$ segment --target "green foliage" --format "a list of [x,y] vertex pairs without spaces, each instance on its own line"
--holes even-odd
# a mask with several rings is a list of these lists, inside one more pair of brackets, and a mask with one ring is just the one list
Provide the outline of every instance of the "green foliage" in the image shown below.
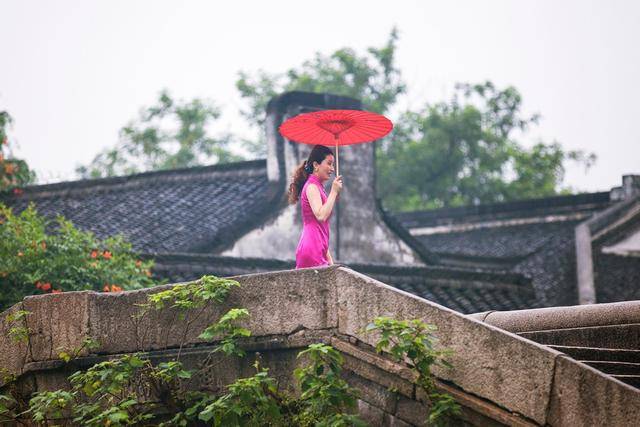
[[34,172],[30,170],[25,160],[17,159],[13,156],[10,142],[8,137],[7,130],[12,122],[11,116],[5,111],[0,111],[0,192],[7,191],[13,191],[13,194],[20,195],[22,191],[19,187],[25,186],[34,182],[36,177]]
[[241,426],[285,425],[283,421],[283,415],[280,408],[278,394],[275,380],[267,375],[269,370],[260,368],[256,361],[255,366],[257,372],[253,377],[239,379],[227,386],[228,392],[205,407],[199,414],[199,419],[209,423],[214,426]]
[[14,342],[19,343],[24,343],[28,342],[29,334],[29,330],[26,326],[26,316],[31,314],[31,312],[24,310],[18,310],[14,312],[7,315],[5,319],[6,325],[8,328],[8,335],[10,339]]
[[[174,100],[166,90],[160,93],[157,104],[141,109],[138,119],[127,124],[120,132],[120,142],[116,147],[108,149],[97,155],[89,165],[76,168],[76,172],[84,178],[93,178],[131,174],[143,171],[172,169],[196,166],[212,162],[223,163],[240,160],[240,156],[234,155],[229,149],[232,139],[228,133],[215,138],[208,135],[207,128],[220,117],[220,110],[210,101],[196,98],[188,102]],[[176,129],[172,124],[177,123]]]
[[0,286],[3,290],[0,294],[0,310],[7,308],[27,295],[77,290],[115,291],[125,289],[138,289],[152,285],[150,269],[154,262],[138,260],[130,244],[120,234],[100,241],[92,233],[79,230],[69,221],[59,215],[54,224],[42,216],[38,214],[33,204],[16,216],[11,209],[0,203]]
[[[264,124],[267,103],[272,97],[286,91],[296,90],[340,95],[362,100],[366,109],[384,114],[395,102],[399,95],[405,92],[406,88],[401,79],[400,72],[395,63],[396,47],[398,32],[394,27],[385,45],[379,48],[371,47],[367,49],[367,54],[363,55],[348,47],[340,49],[329,55],[316,53],[314,58],[304,62],[300,68],[292,68],[281,74],[270,74],[260,70],[254,75],[240,71],[236,86],[242,97],[247,100],[249,107],[241,113],[253,126],[261,130]],[[256,156],[265,156],[267,146],[262,138],[256,143],[247,145]]]
[[222,303],[226,298],[230,290],[234,287],[238,287],[239,283],[235,280],[220,278],[210,275],[206,275],[196,281],[185,284],[178,284],[169,289],[149,295],[147,303],[139,305],[143,308],[143,313],[151,309],[156,310],[160,310],[166,307],[179,309],[183,316],[186,311],[202,307],[211,302]]
[[300,384],[301,391],[300,402],[302,409],[298,419],[302,421],[312,421],[317,425],[335,426],[340,425],[364,425],[364,423],[356,417],[344,413],[355,409],[358,395],[357,390],[351,388],[341,376],[343,359],[340,353],[331,346],[323,344],[312,344],[305,350],[299,353],[298,358],[307,356],[311,363],[305,367],[296,369],[294,373]]
[[386,317],[379,317],[366,327],[366,332],[379,332],[380,336],[375,348],[379,352],[386,351],[397,361],[409,361],[417,375],[415,382],[429,397],[430,411],[428,418],[428,423],[435,426],[446,425],[447,416],[458,414],[460,410],[459,406],[452,397],[444,393],[437,393],[431,370],[432,366],[439,365],[446,367],[451,367],[444,358],[451,353],[446,350],[440,350],[435,347],[436,338],[434,334],[436,327],[425,323],[418,319],[401,321]]
[[30,401],[30,408],[33,421],[40,423],[46,420],[53,420],[62,418],[65,416],[65,412],[72,404],[74,396],[72,393],[62,390],[55,390],[57,391],[52,391],[36,393]]
[[90,337],[86,337],[82,342],[80,346],[71,349],[59,348],[58,356],[62,361],[68,362],[78,357],[84,349],[91,350],[99,348],[100,345],[99,342]]
[[245,356],[244,350],[238,346],[237,339],[248,337],[252,334],[248,329],[236,326],[236,322],[240,321],[249,317],[249,312],[245,309],[239,309],[235,308],[229,310],[226,314],[222,316],[218,322],[207,327],[199,336],[199,338],[209,341],[217,337],[221,339],[214,352],[222,351],[228,356],[234,355],[239,356]]
[[377,158],[379,191],[385,207],[395,210],[413,210],[496,202],[554,195],[561,191],[566,161],[576,161],[588,167],[595,161],[595,156],[578,151],[564,151],[558,143],[546,144],[541,141],[528,150],[516,138],[538,122],[538,116],[524,117],[521,112],[522,97],[515,88],[498,89],[490,82],[476,85],[461,84],[449,102],[429,104],[420,112],[406,111],[396,122],[394,131],[379,147]]
[[4,423],[8,423],[16,419],[17,415],[15,410],[18,405],[15,398],[9,394],[4,394],[0,394],[0,424]]
[[137,355],[126,355],[117,359],[98,363],[84,372],[80,371],[75,373],[69,377],[72,388],[71,392],[59,391],[36,392],[30,401],[29,410],[34,421],[39,422],[46,419],[72,416],[75,424],[89,426],[111,426],[136,425],[152,419],[153,415],[149,411],[151,407],[140,408],[133,388],[135,375],[139,373],[143,368],[150,366],[149,362],[142,359]]

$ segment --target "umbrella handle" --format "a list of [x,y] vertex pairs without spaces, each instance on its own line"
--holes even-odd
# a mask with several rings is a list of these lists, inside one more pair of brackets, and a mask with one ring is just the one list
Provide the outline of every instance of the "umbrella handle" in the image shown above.
[[339,176],[339,153],[338,148],[339,146],[336,139],[336,175]]

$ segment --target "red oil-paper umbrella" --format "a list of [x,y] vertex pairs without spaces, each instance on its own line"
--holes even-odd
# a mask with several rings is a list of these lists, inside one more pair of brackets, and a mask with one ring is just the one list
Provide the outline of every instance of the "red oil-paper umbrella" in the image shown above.
[[388,134],[393,128],[392,122],[384,116],[379,114],[360,110],[324,110],[315,112],[304,113],[289,119],[280,126],[279,131],[283,136],[292,141],[312,145],[322,145],[330,147],[335,146],[336,162],[336,174],[339,175],[339,160],[338,147],[342,146],[374,141]]

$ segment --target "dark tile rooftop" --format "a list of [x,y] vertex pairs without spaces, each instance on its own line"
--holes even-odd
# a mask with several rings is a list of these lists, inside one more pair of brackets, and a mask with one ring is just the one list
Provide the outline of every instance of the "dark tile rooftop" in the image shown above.
[[452,254],[476,257],[510,258],[527,256],[537,251],[546,244],[556,235],[567,229],[573,230],[578,221],[555,222],[481,228],[464,231],[453,231],[453,232],[413,236],[419,241],[430,251],[439,254]]
[[[428,251],[432,253],[443,263],[451,265],[473,265],[488,268],[506,269],[530,278],[539,306],[568,305],[577,303],[575,263],[575,228],[577,224],[588,219],[613,205],[607,192],[526,200],[506,203],[393,214],[396,220],[409,230],[414,230],[414,238]],[[426,229],[424,234],[419,232],[420,227]]]
[[210,251],[233,238],[234,234],[252,226],[271,210],[276,190],[269,185],[266,174],[266,161],[255,161],[140,174],[122,177],[88,180],[28,187],[22,196],[3,195],[0,200],[13,207],[15,212],[23,210],[30,202],[34,202],[39,212],[52,219],[58,214],[63,215],[81,229],[93,231],[100,239],[121,232],[133,245],[136,251],[152,253],[185,252],[201,252]]
[[425,227],[463,223],[500,220],[501,219],[513,219],[527,217],[585,213],[589,213],[603,209],[610,205],[610,192],[598,192],[573,195],[557,196],[500,203],[429,210],[393,213],[397,220],[404,226],[408,228]]

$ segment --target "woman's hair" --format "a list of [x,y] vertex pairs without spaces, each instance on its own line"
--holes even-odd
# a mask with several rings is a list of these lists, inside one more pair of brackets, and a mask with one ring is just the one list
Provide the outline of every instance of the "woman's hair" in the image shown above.
[[295,204],[299,199],[303,187],[307,179],[314,169],[312,164],[316,161],[319,165],[329,155],[333,155],[333,151],[328,147],[321,145],[315,145],[311,151],[307,160],[301,163],[295,170],[292,175],[292,183],[289,185],[288,198],[290,204]]

